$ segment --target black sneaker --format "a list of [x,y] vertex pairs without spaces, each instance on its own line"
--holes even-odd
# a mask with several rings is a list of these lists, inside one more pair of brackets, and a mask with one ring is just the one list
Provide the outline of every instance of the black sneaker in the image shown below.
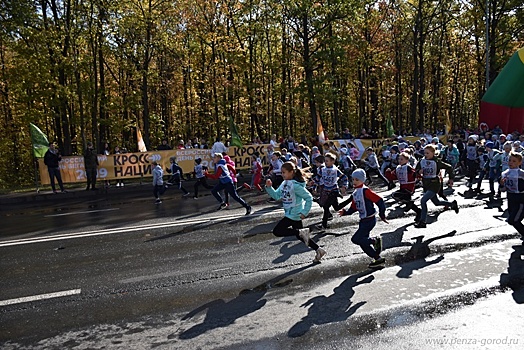
[[247,216],[251,214],[252,212],[252,208],[253,207],[249,206],[246,208],[246,212],[245,215]]
[[382,245],[382,240],[380,236],[378,236],[374,238],[374,240],[373,247],[375,251],[379,254],[381,253],[383,248]]
[[390,182],[389,182],[388,186],[388,190],[394,189],[396,186],[394,182],[392,181]]
[[219,207],[218,206],[217,211],[219,211],[226,208],[227,206],[227,204],[225,203],[221,203]]
[[416,228],[426,228],[426,223],[422,221],[420,221],[413,226]]
[[456,200],[454,200],[451,204],[451,209],[453,209],[458,215],[459,211],[459,207],[458,204]]
[[370,268],[374,268],[383,267],[385,263],[385,258],[381,257],[379,257],[373,261],[367,266]]
[[417,213],[415,219],[413,220],[417,223],[420,222],[421,217],[421,213]]

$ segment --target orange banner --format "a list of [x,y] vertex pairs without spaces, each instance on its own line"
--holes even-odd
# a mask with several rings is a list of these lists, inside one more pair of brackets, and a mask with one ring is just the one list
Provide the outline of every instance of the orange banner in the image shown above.
[[[130,153],[111,155],[98,155],[99,164],[97,178],[99,180],[106,180],[125,179],[145,177],[150,177],[152,169],[152,162],[156,161],[165,169],[170,166],[170,157],[175,156],[178,163],[185,173],[189,173],[193,172],[195,158],[201,158],[203,165],[213,168],[210,149],[183,149],[181,150],[153,151],[140,153]],[[228,154],[235,163],[237,169],[250,169],[252,164],[251,156],[256,152],[258,152],[264,166],[269,164],[267,157],[267,149],[268,143],[264,145],[247,145],[241,148],[235,147],[229,147]],[[83,156],[64,156],[60,163],[60,167],[63,183],[77,183],[86,181],[84,162]],[[50,184],[47,166],[44,164],[43,159],[39,159],[40,182],[45,185]]]

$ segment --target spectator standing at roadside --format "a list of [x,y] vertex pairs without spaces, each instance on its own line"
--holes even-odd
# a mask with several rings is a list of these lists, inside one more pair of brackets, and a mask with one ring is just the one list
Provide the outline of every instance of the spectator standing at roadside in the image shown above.
[[97,170],[98,164],[99,166],[98,157],[96,151],[93,146],[93,142],[88,142],[87,147],[84,153],[84,162],[87,184],[86,190],[97,190],[96,185]]
[[277,137],[276,133],[271,136],[270,143],[272,146],[274,148],[278,146]]
[[[103,155],[106,156],[110,155],[110,147],[109,143],[105,142],[104,145]],[[105,183],[105,187],[107,188],[111,186],[110,181],[106,179],[104,182]]]
[[168,141],[167,139],[163,139],[161,145],[160,144],[157,148],[157,150],[161,151],[159,150],[170,150],[172,149],[170,145],[169,147]]
[[215,142],[212,147],[211,151],[211,155],[213,156],[217,153],[223,154],[221,153],[227,153],[227,148],[221,140],[220,136],[219,138],[218,136]]
[[342,138],[345,139],[353,139],[353,135],[350,132],[348,128],[345,128],[342,134]]
[[54,143],[50,143],[49,148],[44,156],[44,164],[47,166],[51,184],[52,190],[54,194],[58,193],[55,188],[55,177],[63,194],[67,192],[64,188],[59,167],[59,163],[62,159],[59,150],[56,148]]
[[[114,154],[116,155],[121,154],[121,152],[119,146],[115,146],[114,149]],[[117,180],[116,187],[124,187],[124,184],[122,180]]]

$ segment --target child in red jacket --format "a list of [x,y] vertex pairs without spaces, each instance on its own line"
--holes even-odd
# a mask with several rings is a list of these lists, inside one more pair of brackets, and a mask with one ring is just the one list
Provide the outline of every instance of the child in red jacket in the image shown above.
[[246,183],[243,184],[243,187],[250,190],[254,187],[261,192],[265,192],[264,191],[260,185],[260,182],[262,178],[262,173],[263,169],[260,158],[259,159],[259,154],[258,152],[254,152],[252,156],[252,167],[251,171],[253,174],[251,185],[249,185]]

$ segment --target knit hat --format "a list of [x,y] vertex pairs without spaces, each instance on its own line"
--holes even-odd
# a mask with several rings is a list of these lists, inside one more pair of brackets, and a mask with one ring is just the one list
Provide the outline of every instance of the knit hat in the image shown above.
[[361,181],[361,182],[365,182],[366,178],[366,174],[364,170],[359,168],[360,169],[356,169],[351,175],[352,177],[357,179]]
[[487,143],[486,141],[485,147],[488,148],[493,149],[494,145],[494,143],[490,141],[488,141]]

